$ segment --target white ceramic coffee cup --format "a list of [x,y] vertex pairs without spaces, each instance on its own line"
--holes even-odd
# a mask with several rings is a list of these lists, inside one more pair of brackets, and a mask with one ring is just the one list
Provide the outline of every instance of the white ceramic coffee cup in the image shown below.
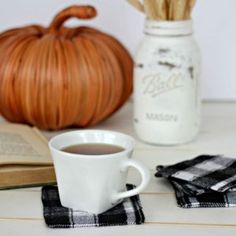
[[[134,147],[134,139],[127,135],[118,132],[98,130],[82,130],[80,131],[74,131],[61,134],[51,139],[49,143],[50,150],[53,158],[55,169],[61,204],[66,207],[97,214],[105,211],[111,208],[120,202],[125,198],[138,194],[147,186],[150,176],[149,170],[139,162],[131,159],[131,157]],[[108,144],[120,146],[125,150],[117,153],[102,155],[87,155],[73,154],[61,151],[61,149],[72,145],[81,144],[88,144],[91,143]],[[142,181],[140,185],[132,190],[127,191],[126,188],[128,168],[130,167],[134,167],[141,173]]]

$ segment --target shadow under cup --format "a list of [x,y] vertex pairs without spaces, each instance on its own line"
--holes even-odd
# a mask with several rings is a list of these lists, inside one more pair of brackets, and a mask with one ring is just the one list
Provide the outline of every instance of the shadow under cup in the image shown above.
[[[49,147],[52,155],[55,168],[60,198],[62,205],[66,207],[78,210],[91,212],[96,214],[104,212],[120,202],[126,197],[138,194],[147,184],[149,180],[149,172],[143,165],[136,161],[130,159],[133,151],[135,142],[133,138],[127,135],[118,132],[98,130],[84,130],[82,131],[74,131],[61,134],[51,139],[49,143]],[[80,144],[106,144],[119,146],[123,148],[123,151],[111,154],[99,155],[88,155],[74,154],[61,151],[66,147]],[[143,180],[140,186],[130,191],[126,191],[126,183],[128,168],[131,166],[136,168],[141,174]]]

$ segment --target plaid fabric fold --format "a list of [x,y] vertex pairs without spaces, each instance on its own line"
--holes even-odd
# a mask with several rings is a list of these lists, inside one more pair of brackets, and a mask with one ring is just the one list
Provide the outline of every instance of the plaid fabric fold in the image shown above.
[[236,159],[220,156],[201,155],[191,160],[184,161],[176,164],[164,167],[162,166],[157,166],[157,170],[156,177],[162,177],[176,179],[191,182],[191,184],[206,189],[210,189],[219,192],[224,192],[229,189],[233,187],[236,183]]
[[155,175],[157,177],[164,177],[168,179],[174,188],[177,201],[177,204],[181,207],[186,208],[209,207],[236,207],[236,160],[228,157],[220,156],[201,155],[191,160],[184,161],[173,165],[165,166],[157,166],[157,171]]
[[[144,224],[145,218],[142,209],[141,203],[138,195],[125,199],[124,201],[113,208],[101,214],[97,215],[71,209],[62,206],[59,197],[58,188],[55,186],[44,186],[42,189],[42,201],[43,205],[44,217],[46,224],[51,228],[65,228],[88,227],[111,226],[121,225]],[[133,189],[135,186],[127,184],[127,190]]]
[[[233,188],[223,193],[209,190],[200,189],[193,185],[189,184],[185,184],[171,180],[172,181],[170,181],[175,191],[176,198],[178,206],[179,206],[183,208],[200,208],[213,207],[211,208],[218,207],[236,207],[236,188]],[[197,194],[194,193],[197,191]]]

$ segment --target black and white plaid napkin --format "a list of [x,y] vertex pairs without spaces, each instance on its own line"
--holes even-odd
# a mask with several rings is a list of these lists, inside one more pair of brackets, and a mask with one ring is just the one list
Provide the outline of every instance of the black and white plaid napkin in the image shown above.
[[220,156],[201,155],[191,160],[181,162],[174,165],[166,166],[157,166],[157,170],[156,177],[165,177],[170,181],[175,190],[178,205],[185,208],[208,207],[236,207],[236,159]]
[[[125,199],[124,201],[113,208],[101,214],[96,215],[89,213],[66,208],[62,206],[59,197],[58,188],[55,186],[44,186],[42,189],[42,197],[44,216],[45,221],[49,228],[65,228],[88,227],[111,226],[123,225],[144,224],[145,219],[139,197],[138,195]],[[127,184],[127,190],[133,189],[135,186]]]

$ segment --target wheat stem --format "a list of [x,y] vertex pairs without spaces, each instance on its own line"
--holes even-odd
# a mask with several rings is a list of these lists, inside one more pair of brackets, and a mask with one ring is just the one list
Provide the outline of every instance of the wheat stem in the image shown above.
[[138,10],[142,12],[144,12],[144,7],[142,3],[138,0],[126,0]]
[[143,4],[141,0],[126,0],[137,9],[145,13],[148,19],[155,20],[166,20],[173,21],[186,20],[191,18],[191,14],[196,2],[196,0],[143,0]]

